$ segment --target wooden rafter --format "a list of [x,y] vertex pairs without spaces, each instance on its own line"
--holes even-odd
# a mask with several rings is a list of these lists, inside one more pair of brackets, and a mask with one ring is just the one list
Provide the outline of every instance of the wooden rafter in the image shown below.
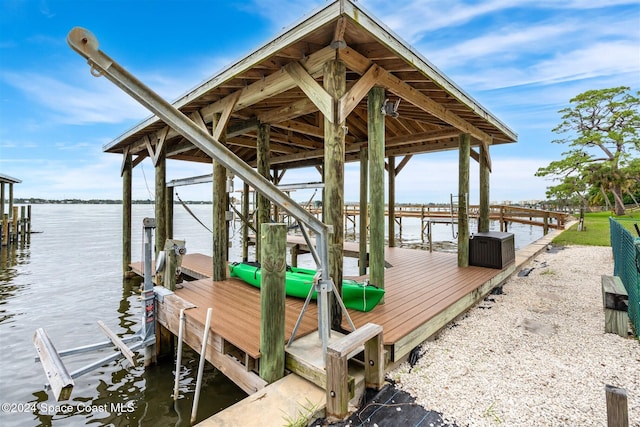
[[124,149],[123,153],[122,164],[121,163],[120,176],[122,177],[124,175],[127,159],[129,155],[130,147],[128,146]]
[[338,122],[346,121],[347,117],[376,83],[382,70],[377,65],[373,64],[351,88],[348,92],[341,97],[338,102]]
[[[468,133],[479,140],[489,144],[491,140],[490,136],[422,93],[389,72],[383,69],[378,77],[378,83],[401,98],[445,122],[455,127],[464,133]],[[369,59],[351,48],[347,48],[338,50],[338,55],[346,64],[352,70],[360,73],[364,73],[374,64]]]
[[321,85],[317,83],[314,79],[300,63],[294,61],[288,64],[284,68],[286,72],[290,75],[293,80],[308,97],[313,103],[331,123],[335,122],[334,102],[331,97]]

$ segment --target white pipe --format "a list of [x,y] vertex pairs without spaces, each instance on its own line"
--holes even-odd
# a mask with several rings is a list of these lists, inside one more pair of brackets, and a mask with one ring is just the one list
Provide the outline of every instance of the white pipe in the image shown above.
[[182,349],[183,341],[184,325],[185,321],[184,308],[180,309],[179,325],[178,340],[177,354],[175,374],[174,392],[173,395],[174,400],[178,399],[179,380],[180,376],[181,367]]
[[196,418],[200,392],[202,379],[203,375],[208,338],[209,333],[212,310],[212,308],[208,308],[205,326],[203,334],[202,345],[198,370],[197,377],[195,393],[193,404],[191,417],[190,421],[192,426],[195,422]]

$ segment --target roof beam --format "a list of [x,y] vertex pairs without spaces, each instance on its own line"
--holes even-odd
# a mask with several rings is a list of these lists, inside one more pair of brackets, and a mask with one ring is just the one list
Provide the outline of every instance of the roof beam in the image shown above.
[[[445,130],[432,131],[418,134],[387,138],[385,144],[387,149],[415,143],[423,143],[448,138],[456,137],[460,134],[458,130],[447,129]],[[272,157],[271,163],[274,164],[288,163],[317,158],[324,157],[324,148],[319,149],[303,151],[278,157]],[[368,141],[345,145],[345,154],[350,153],[359,153],[361,147],[367,147]]]
[[[480,141],[488,146],[492,137],[420,92],[386,70],[382,69],[378,78],[378,83],[398,96],[443,121],[457,128],[463,133],[468,133]],[[344,61],[349,68],[361,74],[366,72],[374,63],[353,49],[347,47],[343,49],[338,49],[338,57]]]
[[[233,111],[244,109],[265,99],[286,91],[296,86],[296,82],[291,78],[290,74],[277,71],[265,77],[261,80],[253,83],[240,91],[239,97]],[[328,60],[335,58],[335,50],[328,46],[308,56],[302,63],[303,67],[309,75],[314,76],[319,75],[322,71],[323,64]],[[207,122],[214,112],[221,112],[223,105],[224,98],[203,108],[201,113]]]
[[335,119],[334,104],[332,98],[321,85],[317,83],[314,79],[301,64],[295,61],[286,65],[284,68],[287,73],[314,104],[331,123],[334,123]]
[[338,123],[345,122],[347,117],[376,83],[380,74],[383,70],[374,63],[351,88],[351,89],[340,98],[338,102]]

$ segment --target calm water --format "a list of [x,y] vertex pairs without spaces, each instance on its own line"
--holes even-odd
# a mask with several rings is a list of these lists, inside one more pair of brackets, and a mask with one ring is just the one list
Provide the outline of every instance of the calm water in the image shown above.
[[[71,400],[57,403],[51,392],[45,389],[46,377],[40,364],[33,361],[36,354],[32,341],[35,329],[44,327],[58,351],[106,340],[96,322],[101,320],[121,337],[129,336],[139,329],[141,313],[136,284],[123,282],[121,275],[121,205],[33,205],[33,234],[29,245],[1,249],[0,258],[0,347],[3,351],[0,372],[0,426],[71,426],[88,424],[126,426],[189,425],[199,355],[185,347],[179,399],[175,404],[172,397],[175,365],[169,362],[147,369],[131,367],[126,361],[112,363],[76,379]],[[243,398],[246,394],[207,363],[197,419],[202,420]],[[175,206],[174,237],[186,240],[187,252],[211,254],[211,235],[180,207]],[[133,212],[133,260],[142,259],[142,218],[154,216],[152,205],[135,205]],[[543,236],[540,227],[514,225],[516,246],[521,247]],[[70,372],[109,354],[113,349],[64,358]],[[421,242],[419,221],[403,220],[403,242],[416,243]],[[435,225],[433,241],[454,241],[450,225]],[[211,223],[211,205],[196,205],[190,207],[205,224]],[[231,260],[240,258],[240,228],[232,232]],[[345,259],[345,274],[357,274],[357,259]],[[307,255],[300,258],[300,265],[312,265],[311,258]]]

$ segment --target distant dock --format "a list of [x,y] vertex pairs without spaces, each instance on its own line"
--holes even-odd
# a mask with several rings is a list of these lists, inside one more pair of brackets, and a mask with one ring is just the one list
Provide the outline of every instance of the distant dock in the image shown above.
[[[31,205],[25,206],[14,206],[14,185],[23,182],[20,180],[4,174],[0,174],[0,248],[17,242],[26,243],[30,243],[31,225]],[[8,205],[5,211],[5,201],[8,200]],[[8,193],[6,190],[8,186]]]

